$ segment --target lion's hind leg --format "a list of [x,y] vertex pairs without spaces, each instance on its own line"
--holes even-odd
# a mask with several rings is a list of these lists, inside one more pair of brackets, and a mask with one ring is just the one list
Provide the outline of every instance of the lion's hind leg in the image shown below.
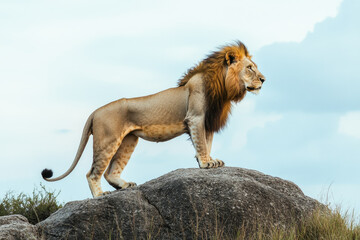
[[109,137],[100,141],[94,136],[94,144],[93,148],[94,153],[93,160],[90,171],[86,175],[92,195],[95,197],[101,196],[105,194],[101,188],[101,177],[105,170],[108,166],[111,159],[112,159],[120,145],[122,141],[122,136],[116,137]]
[[122,172],[129,160],[138,142],[138,137],[130,133],[123,140],[120,146],[115,154],[112,159],[105,173],[105,178],[111,186],[112,186],[117,189],[122,189],[131,187],[136,186],[136,184],[132,182],[127,182],[120,177],[120,176]]

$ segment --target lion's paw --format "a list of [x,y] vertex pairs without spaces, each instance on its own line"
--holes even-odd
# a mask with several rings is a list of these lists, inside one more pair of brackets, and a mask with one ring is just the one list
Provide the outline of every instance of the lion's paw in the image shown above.
[[211,162],[215,163],[214,164],[213,168],[223,167],[224,166],[224,162],[222,160],[216,159],[212,159],[211,157]]
[[222,167],[226,164],[221,160],[217,159],[213,160],[217,162],[217,167]]
[[137,186],[138,185],[134,182],[128,182],[124,185],[126,186],[121,187],[123,188],[121,189],[130,188]]
[[216,159],[215,160],[211,158],[210,161],[200,164],[200,168],[210,169],[211,168],[215,168],[222,167],[224,166],[224,162],[222,160]]
[[104,196],[112,193],[110,191],[106,191],[104,192],[100,195]]

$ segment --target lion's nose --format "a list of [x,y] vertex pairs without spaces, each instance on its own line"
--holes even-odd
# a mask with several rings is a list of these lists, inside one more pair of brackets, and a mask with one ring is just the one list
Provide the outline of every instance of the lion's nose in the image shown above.
[[261,78],[260,76],[260,81],[263,83],[265,80],[265,78]]

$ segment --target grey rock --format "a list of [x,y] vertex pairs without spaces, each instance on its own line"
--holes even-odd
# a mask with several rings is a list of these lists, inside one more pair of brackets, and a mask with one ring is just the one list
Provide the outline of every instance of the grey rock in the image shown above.
[[246,227],[249,233],[257,230],[255,223],[264,226],[277,226],[285,228],[293,225],[312,211],[319,203],[315,200],[305,196],[299,187],[293,183],[252,170],[225,167],[226,168],[204,170],[200,169],[177,170],[142,185],[140,189],[146,197],[159,211],[174,238],[182,239],[184,235],[188,239],[196,238],[205,239],[222,234],[233,237],[241,227]]
[[155,207],[149,204],[139,189],[127,189],[129,190],[118,191],[106,196],[80,201],[69,202],[65,206],[37,225],[47,239],[133,239],[133,236],[137,236],[138,239],[145,239],[158,229],[153,228],[162,226],[162,219]]
[[28,222],[27,218],[21,215],[10,215],[8,216],[1,216],[0,219],[0,240],[33,240],[40,239],[39,235],[37,231],[37,227],[36,227]]
[[253,170],[226,167],[214,169],[179,169],[131,189],[119,190],[103,197],[72,202],[67,204],[47,219],[36,225],[46,239],[135,239],[149,239],[206,239],[216,236],[221,240],[221,236],[235,236],[240,228],[245,227],[249,233],[255,231],[259,224],[266,226],[277,226],[285,228],[298,223],[300,219],[311,213],[319,203],[315,200],[304,195],[300,188],[291,182],[263,174]]

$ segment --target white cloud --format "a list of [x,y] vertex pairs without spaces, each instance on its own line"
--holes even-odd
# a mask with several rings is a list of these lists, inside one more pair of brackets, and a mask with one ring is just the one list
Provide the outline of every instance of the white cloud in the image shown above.
[[234,114],[234,118],[232,122],[237,121],[237,127],[234,133],[233,138],[231,142],[232,147],[236,149],[241,149],[246,145],[247,141],[247,137],[249,133],[254,129],[259,128],[264,128],[267,124],[278,121],[282,119],[282,115],[277,113],[270,113],[266,114],[255,111],[255,101],[248,100],[250,101],[244,101],[243,106],[237,110]]
[[222,152],[225,147],[227,149],[235,155],[242,151],[242,149],[246,146],[249,133],[251,134],[251,131],[258,128],[264,128],[267,124],[278,121],[282,119],[282,115],[278,113],[262,113],[255,110],[256,103],[255,99],[250,97],[258,97],[256,96],[248,96],[236,106],[233,106],[233,110],[231,115],[229,118],[228,126],[220,136],[215,135],[214,142],[214,151]]
[[[243,38],[250,40],[248,44],[255,48],[277,41],[301,41],[309,31],[313,29],[314,24],[323,20],[328,17],[334,17],[337,13],[337,9],[342,0],[322,0],[286,1],[282,0],[268,1],[264,0],[252,1],[244,1],[230,0],[221,2],[215,1],[163,1],[159,0],[148,2],[113,2],[109,4],[87,4],[71,1],[62,1],[62,4],[41,4],[42,8],[32,2],[27,6],[29,10],[26,15],[19,13],[18,5],[7,4],[7,11],[11,12],[6,15],[16,19],[13,26],[9,24],[2,28],[6,33],[6,39],[17,44],[23,44],[27,42],[33,46],[48,50],[58,50],[59,54],[66,49],[100,38],[115,36],[131,36],[146,39],[150,36],[162,36],[165,41],[175,32],[184,33],[189,40],[193,31],[205,30],[214,33],[220,40],[222,35],[228,36],[232,39]],[[50,11],[44,11],[44,7],[50,9]],[[53,16],[49,16],[52,12]]]
[[202,57],[202,52],[195,46],[185,45],[181,46],[174,46],[168,47],[165,51],[166,58],[179,61],[183,60],[190,61],[190,62],[195,60],[194,59]]
[[338,132],[342,134],[354,137],[360,139],[360,111],[351,111],[353,112],[349,112],[344,115],[340,117],[339,121]]

